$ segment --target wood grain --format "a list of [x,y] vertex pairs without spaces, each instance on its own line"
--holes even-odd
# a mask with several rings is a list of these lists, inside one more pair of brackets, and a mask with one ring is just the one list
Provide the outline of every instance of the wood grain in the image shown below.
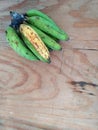
[[[1,0],[0,3],[0,130],[98,130],[98,62],[97,58],[98,54],[98,15],[97,11],[98,5],[98,1],[94,0],[93,1],[89,0],[58,0],[51,1],[45,0],[27,0],[14,0],[13,2],[9,0]],[[70,40],[66,42],[59,42],[62,46],[62,51],[51,51],[51,64],[44,63],[40,62],[33,62],[25,59],[16,54],[9,46],[5,38],[5,34],[4,32],[6,28],[10,23],[9,10],[14,10],[22,13],[31,8],[41,9],[44,12],[53,18],[59,26],[67,32],[70,36]]]

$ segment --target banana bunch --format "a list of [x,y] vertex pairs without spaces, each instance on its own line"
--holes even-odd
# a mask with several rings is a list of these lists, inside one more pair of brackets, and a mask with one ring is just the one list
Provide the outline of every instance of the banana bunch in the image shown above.
[[50,57],[50,50],[60,50],[62,49],[61,45],[56,41],[61,40],[65,40],[66,42],[69,38],[68,34],[63,30],[48,16],[40,11],[34,9],[30,9],[32,10],[28,10],[25,14],[18,14],[20,13],[10,11],[11,19],[11,23],[7,28],[5,32],[6,32],[6,38],[10,45],[14,50],[15,51],[21,56],[29,60],[38,61],[38,60],[49,63],[51,62]]

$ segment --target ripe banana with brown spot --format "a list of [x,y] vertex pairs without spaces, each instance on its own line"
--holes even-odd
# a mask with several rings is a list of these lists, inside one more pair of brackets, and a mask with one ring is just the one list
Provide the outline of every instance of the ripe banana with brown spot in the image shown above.
[[47,47],[45,45],[41,39],[38,35],[34,30],[34,28],[33,30],[30,26],[25,24],[21,24],[19,28],[19,30],[22,35],[21,35],[25,43],[28,47],[41,61],[50,63],[50,54]]

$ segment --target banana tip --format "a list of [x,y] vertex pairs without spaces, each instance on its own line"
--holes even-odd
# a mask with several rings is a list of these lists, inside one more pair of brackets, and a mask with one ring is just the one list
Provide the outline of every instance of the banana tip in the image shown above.
[[49,57],[48,61],[49,65],[51,63],[51,59]]
[[62,48],[62,46],[60,49],[61,52]]

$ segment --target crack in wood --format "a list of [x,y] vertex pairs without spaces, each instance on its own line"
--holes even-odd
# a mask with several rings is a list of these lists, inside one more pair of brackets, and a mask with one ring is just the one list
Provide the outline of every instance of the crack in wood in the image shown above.
[[94,48],[91,49],[87,48],[89,49],[79,48],[74,48],[72,49],[81,50],[87,50],[94,51],[98,51],[98,49],[92,49]]
[[84,89],[85,86],[88,85],[95,87],[98,87],[98,85],[93,83],[82,81],[72,81],[71,84],[74,85],[79,85],[80,86]]
[[86,48],[88,49],[84,48],[86,49],[82,48],[63,48],[63,50],[77,50],[90,51],[98,51],[98,49],[94,49],[93,47],[92,49]]
[[[90,83],[92,82],[79,81],[70,81],[72,82],[70,83],[76,87],[80,86],[82,90],[77,90],[77,92],[83,93],[81,92],[86,91],[86,88],[84,88],[88,85],[94,87],[98,87],[98,84]],[[91,92],[85,92],[90,95],[95,96],[95,94]],[[76,89],[75,88],[75,90],[76,90]]]

